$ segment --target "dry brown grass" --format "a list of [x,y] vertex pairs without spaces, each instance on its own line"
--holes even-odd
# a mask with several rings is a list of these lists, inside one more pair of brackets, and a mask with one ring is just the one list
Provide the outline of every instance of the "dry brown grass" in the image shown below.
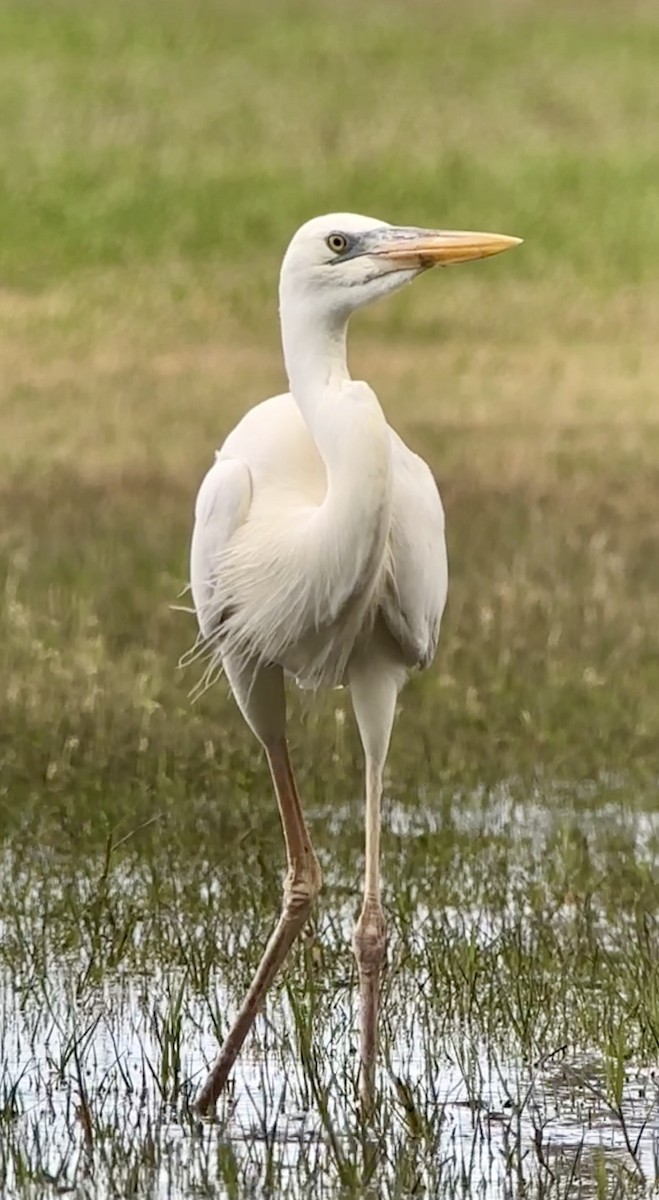
[[[424,280],[415,291],[353,322],[352,369],[375,384],[390,420],[421,449],[431,433],[433,465],[442,472],[442,431],[465,430],[466,470],[485,469],[519,480],[536,478],[539,467],[573,436],[576,449],[646,454],[654,448],[657,431],[656,381],[659,376],[659,352],[653,335],[659,310],[659,298],[651,291],[639,294],[560,296],[552,287],[505,280],[504,271],[482,284],[471,267],[471,278],[460,279],[457,272]],[[226,431],[250,404],[285,387],[276,324],[276,270],[270,267],[270,296],[240,320],[222,299],[223,277],[206,272],[181,301],[163,294],[157,272],[142,274],[137,283],[116,274],[87,288],[77,280],[34,296],[6,294],[2,299],[0,412],[4,433],[0,456],[9,474],[61,466],[85,479],[132,468],[165,471],[191,487]],[[457,439],[451,437],[451,468]]]
[[[304,1193],[461,1196],[499,1178],[502,1192],[539,1197],[627,1195],[640,1165],[614,1148],[630,1102],[648,1084],[657,1043],[657,859],[659,506],[657,145],[659,16],[656,0],[281,0],[4,0],[0,15],[0,823],[6,851],[0,893],[0,1173],[24,1200],[49,1187],[92,1195]],[[194,636],[193,618],[171,611],[185,581],[194,492],[218,442],[247,407],[284,386],[276,316],[277,265],[292,229],[315,212],[348,208],[415,223],[498,229],[527,239],[515,255],[430,277],[354,320],[351,367],[375,386],[389,417],[438,472],[447,512],[451,586],[436,665],[402,693],[387,780],[382,853],[391,936],[381,1048],[417,1107],[404,1113],[385,1087],[377,1144],[353,1121],[349,955],[345,930],[363,851],[362,757],[343,693],[291,699],[292,754],[328,883],[315,939],[305,947],[241,1064],[262,1067],[245,1132],[230,1123],[188,1138],[184,1100],[226,1014],[259,954],[279,898],[281,834],[261,755],[222,683],[191,706],[195,672],[175,669]],[[519,1072],[546,1062],[559,1079],[567,1042],[568,1083],[519,1095]],[[476,1158],[460,1159],[458,1125],[473,1117]],[[352,1188],[325,1154],[338,1143],[355,1168]],[[459,1063],[472,1105],[441,1088]],[[321,1102],[337,1127],[309,1139]],[[493,1079],[514,1090],[493,1110]],[[529,1108],[542,1127],[521,1134]],[[607,1093],[599,1113],[592,1080]]]

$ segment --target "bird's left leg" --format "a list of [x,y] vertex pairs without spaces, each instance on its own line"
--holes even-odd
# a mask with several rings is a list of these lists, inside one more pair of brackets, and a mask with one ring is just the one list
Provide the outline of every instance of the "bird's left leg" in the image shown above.
[[375,1073],[378,1043],[377,1032],[381,976],[384,964],[386,948],[386,924],[381,901],[379,856],[380,836],[380,804],[382,789],[382,772],[380,764],[366,758],[366,807],[365,874],[362,908],[353,932],[352,944],[358,967],[360,991],[360,1094],[363,1108],[367,1112],[372,1108],[375,1091]]
[[365,754],[365,787],[366,797],[365,830],[365,872],[362,908],[354,930],[352,942],[358,968],[360,992],[360,1097],[365,1114],[371,1110],[374,1100],[378,1036],[377,1031],[381,978],[386,948],[386,925],[381,899],[380,876],[380,840],[382,777],[393,723],[396,700],[401,680],[400,674],[391,669],[386,656],[379,657],[376,647],[372,645],[371,652],[351,664],[349,679],[353,706]]

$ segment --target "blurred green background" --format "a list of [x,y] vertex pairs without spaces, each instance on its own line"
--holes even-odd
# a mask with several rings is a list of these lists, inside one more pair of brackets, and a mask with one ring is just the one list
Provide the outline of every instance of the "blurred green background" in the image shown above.
[[[375,385],[390,419],[436,469],[446,500],[452,584],[438,667],[404,698],[403,728],[393,752],[434,778],[493,780],[545,768],[572,778],[633,769],[651,777],[656,767],[659,702],[656,638],[658,469],[657,452],[659,169],[657,165],[659,18],[655,4],[523,2],[295,3],[123,0],[92,5],[71,0],[8,0],[0,11],[0,157],[1,544],[6,600],[1,641],[4,821],[15,821],[17,795],[47,821],[50,797],[101,789],[109,809],[215,787],[230,747],[250,762],[256,752],[220,688],[191,710],[186,696],[195,676],[175,669],[179,654],[193,638],[193,623],[169,610],[185,581],[193,496],[213,451],[240,412],[284,385],[275,312],[280,255],[296,225],[316,212],[352,209],[400,222],[493,229],[525,237],[515,256],[430,277],[353,322],[352,367]],[[319,706],[304,715],[308,739],[334,737]],[[302,771],[315,770],[305,744]],[[421,740],[432,762],[419,767]]]
[[[394,222],[500,231],[525,238],[513,255],[430,275],[352,322],[352,372],[375,386],[389,419],[436,471],[447,510],[451,589],[436,665],[403,692],[386,782],[382,863],[392,948],[384,1006],[383,1061],[397,1061],[425,1123],[406,1138],[410,1107],[392,1118],[379,1139],[395,1169],[381,1195],[405,1197],[428,1164],[455,1163],[454,1144],[438,1154],[450,1112],[422,1080],[442,1090],[446,1047],[469,1046],[463,1066],[479,1112],[491,1104],[479,1073],[485,1044],[490,1073],[549,1061],[568,1046],[572,1073],[549,1083],[548,1110],[575,1121],[552,1180],[539,1159],[537,1197],[607,1193],[607,1165],[586,1156],[573,1128],[621,1130],[623,1088],[654,1060],[659,1042],[656,788],[659,748],[659,344],[659,7],[655,0],[404,0],[4,0],[0,8],[0,820],[1,1105],[0,1177],[9,1163],[19,1196],[37,1195],[46,1175],[91,1195],[159,1194],[157,1180],[178,1178],[179,1194],[245,1196],[246,1179],[221,1142],[203,1164],[206,1142],[195,1139],[171,1169],[171,1111],[197,1080],[269,932],[280,894],[281,832],[261,754],[221,683],[191,706],[197,670],[176,665],[196,636],[192,617],[171,610],[185,585],[194,495],[216,447],[245,408],[285,387],[277,324],[276,277],[287,240],[305,218],[330,210],[357,210]],[[363,832],[361,756],[344,694],[292,700],[291,741],[301,789],[326,877],[316,943],[293,957],[285,997],[247,1048],[303,1108],[334,1095],[341,1121],[352,1118],[348,915],[358,904]],[[512,1196],[531,1162],[521,1134],[496,1148]],[[139,1042],[146,1085],[135,1091],[122,1066]],[[400,1043],[413,1023],[422,1062],[406,1066]],[[330,1190],[348,1176],[316,1141]],[[261,1179],[261,1146],[277,1144],[249,1136],[247,1166]],[[117,1051],[108,1067],[90,1039],[97,1030]],[[465,1194],[459,1166],[454,1192],[428,1176],[428,1194]],[[615,1187],[640,1178],[626,1159]],[[594,1078],[605,1100],[592,1116]],[[54,1021],[44,1049],[44,1012]]]

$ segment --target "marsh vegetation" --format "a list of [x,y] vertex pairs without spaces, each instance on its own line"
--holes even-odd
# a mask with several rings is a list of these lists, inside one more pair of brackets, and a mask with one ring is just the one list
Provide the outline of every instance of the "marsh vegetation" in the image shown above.
[[[0,545],[2,581],[0,764],[0,1173],[3,1196],[309,1196],[625,1196],[647,1192],[658,1174],[659,913],[657,538],[659,534],[657,92],[659,21],[655,4],[409,3],[243,3],[7,0],[0,13],[0,261]],[[195,674],[176,665],[195,635],[191,618],[171,610],[184,586],[193,494],[215,446],[244,408],[283,386],[274,300],[279,257],[290,232],[311,213],[346,208],[418,224],[496,229],[525,237],[523,253],[432,277],[354,321],[351,365],[375,386],[390,419],[434,467],[445,499],[452,581],[437,666],[404,691],[387,777],[382,861],[390,936],[383,1018],[382,1091],[372,1129],[361,1124],[356,1097],[354,973],[348,933],[358,907],[363,835],[360,756],[345,697],[293,698],[293,755],[326,881],[315,921],[249,1041],[215,1125],[194,1122],[188,1104],[256,962],[279,903],[283,845],[265,767],[222,684],[190,706]]]

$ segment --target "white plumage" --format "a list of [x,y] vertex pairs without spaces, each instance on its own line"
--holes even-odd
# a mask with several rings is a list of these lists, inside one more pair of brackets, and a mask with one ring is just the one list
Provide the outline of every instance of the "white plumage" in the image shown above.
[[191,552],[191,585],[203,645],[227,674],[241,711],[267,752],[282,819],[288,863],[283,912],[252,985],[197,1104],[203,1110],[217,1098],[267,987],[306,917],[320,886],[320,870],[302,813],[287,752],[284,672],[306,687],[348,685],[366,757],[366,843],[364,900],[353,942],[359,968],[362,1009],[362,1096],[368,1103],[373,1093],[379,978],[384,949],[384,920],[380,898],[379,861],[380,796],[397,695],[410,669],[428,666],[435,652],[448,587],[443,508],[431,471],[388,425],[372,388],[348,375],[345,329],[351,312],[410,281],[429,266],[487,256],[516,244],[518,240],[490,234],[433,232],[395,226],[353,214],[334,214],[307,222],[295,235],[285,255],[280,278],[280,319],[290,392],[267,400],[250,410],[226,439],[198,492]]
[[[201,486],[197,500],[191,556],[192,590],[203,639],[217,646],[217,654],[248,661],[278,663],[303,686],[342,684],[352,650],[371,634],[378,614],[399,648],[401,667],[428,666],[436,648],[447,585],[444,516],[440,497],[429,467],[387,426],[381,462],[373,464],[373,475],[382,484],[381,509],[353,539],[329,509],[326,468],[294,398],[288,394],[271,398],[250,411],[228,437]],[[366,486],[372,481],[367,468],[356,461],[356,483]],[[353,393],[361,384],[347,385],[347,405],[359,404]]]

